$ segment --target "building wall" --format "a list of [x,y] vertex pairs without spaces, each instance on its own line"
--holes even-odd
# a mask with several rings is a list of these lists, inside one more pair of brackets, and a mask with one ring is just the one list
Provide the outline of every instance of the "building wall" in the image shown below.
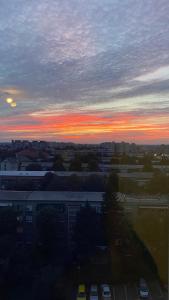
[[17,161],[13,160],[10,160],[7,159],[3,160],[0,164],[0,170],[3,171],[17,171],[19,167],[19,163]]
[[[18,242],[22,243],[31,244],[36,237],[37,232],[36,227],[36,218],[38,213],[42,208],[47,207],[53,207],[58,208],[58,216],[57,214],[58,221],[63,223],[65,229],[61,237],[59,237],[61,241],[60,243],[69,247],[73,246],[72,239],[73,229],[75,225],[76,220],[76,216],[81,207],[87,203],[83,201],[71,201],[65,202],[57,200],[55,201],[48,201],[46,198],[46,201],[30,201],[24,200],[26,201],[20,200],[8,201],[0,201],[0,206],[4,204],[6,205],[13,206],[17,210],[17,214],[18,226],[17,225]],[[90,205],[95,208],[97,212],[100,212],[101,207],[101,203],[96,201]]]

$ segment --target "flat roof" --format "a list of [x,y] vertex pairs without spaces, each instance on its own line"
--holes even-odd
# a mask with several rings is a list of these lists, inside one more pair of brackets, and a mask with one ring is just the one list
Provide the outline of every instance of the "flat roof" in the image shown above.
[[3,177],[7,176],[8,177],[41,177],[45,176],[48,173],[52,173],[58,176],[63,176],[63,177],[75,175],[80,176],[87,176],[94,175],[105,176],[109,174],[109,172],[89,172],[81,171],[83,172],[69,171],[54,171],[50,170],[52,171],[0,171],[0,178],[1,176]]
[[131,173],[118,173],[119,178],[120,177],[130,178],[145,179],[143,178],[147,179],[151,179],[153,176],[153,172],[133,172]]
[[103,192],[83,192],[59,191],[0,191],[0,201],[8,200],[15,201],[19,200],[34,201],[81,201],[88,202],[86,201],[93,202],[97,201],[101,202],[103,199]]
[[96,201],[102,201],[103,199],[103,192],[85,192],[63,191],[34,191],[29,195],[28,200],[34,200],[34,201],[38,200],[42,200],[47,201],[45,200],[53,201],[51,200],[72,201],[91,201],[89,202]]
[[[49,201],[68,202],[91,202],[89,203],[96,202],[102,202],[103,198],[104,192],[87,192],[65,191],[4,191],[0,190],[0,203],[11,201],[28,201],[32,202],[36,201],[45,202]],[[118,200],[126,205],[132,206],[137,205],[141,206],[142,205],[150,206],[165,205],[168,207],[169,200],[169,195],[139,195],[129,194],[117,193]]]
[[30,193],[33,193],[29,191],[2,191],[1,189],[0,194],[0,201],[5,200],[10,200],[8,201],[13,200],[11,201],[20,200],[27,200],[28,197]]
[[46,173],[50,172],[48,171],[0,171],[0,176],[19,177],[42,177],[46,175]]
[[99,163],[100,168],[101,167],[105,167],[115,169],[139,169],[143,168],[144,165],[132,164],[109,164]]

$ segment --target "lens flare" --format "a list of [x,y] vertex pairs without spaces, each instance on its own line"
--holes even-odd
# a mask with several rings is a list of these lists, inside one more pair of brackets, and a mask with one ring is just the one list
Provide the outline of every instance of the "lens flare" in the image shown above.
[[13,102],[13,99],[11,98],[7,98],[6,101],[9,105],[10,104]]
[[11,107],[16,107],[16,102],[13,102],[9,105],[11,105]]

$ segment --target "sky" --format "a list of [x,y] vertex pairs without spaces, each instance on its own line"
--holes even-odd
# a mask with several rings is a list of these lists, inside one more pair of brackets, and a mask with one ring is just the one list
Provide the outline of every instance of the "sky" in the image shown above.
[[[1,0],[0,15],[0,140],[22,139],[41,140],[83,143],[98,143],[108,141],[125,141],[129,142],[153,144],[169,143],[169,4],[169,0],[35,0]],[[6,102],[6,98],[11,98],[17,103],[13,107]]]

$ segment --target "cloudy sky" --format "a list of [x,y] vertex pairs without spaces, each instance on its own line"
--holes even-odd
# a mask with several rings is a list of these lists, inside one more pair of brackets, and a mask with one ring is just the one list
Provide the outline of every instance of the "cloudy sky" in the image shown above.
[[[140,143],[169,143],[169,0],[163,0],[31,0],[1,0],[0,15],[0,141],[7,141],[13,139],[35,139],[97,143],[104,141],[126,141]],[[6,102],[6,98],[13,98],[18,106],[12,107]]]

